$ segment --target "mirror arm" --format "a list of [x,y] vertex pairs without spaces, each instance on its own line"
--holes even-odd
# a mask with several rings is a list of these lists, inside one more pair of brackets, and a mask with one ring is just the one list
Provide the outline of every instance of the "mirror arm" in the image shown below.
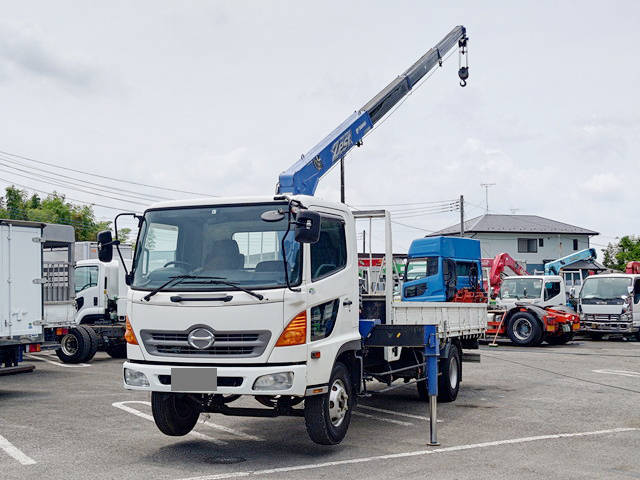
[[115,245],[123,267],[125,273],[125,277],[127,285],[131,282],[133,271],[129,272],[126,265],[122,254],[120,248],[120,242],[118,238],[118,232],[117,221],[119,217],[124,216],[132,216],[138,220],[138,229],[141,225],[144,217],[135,213],[119,213],[114,219],[114,228],[115,240],[110,243],[113,245]]
[[285,239],[286,239],[291,230],[291,225],[297,223],[291,219],[291,208],[293,200],[289,200],[287,211],[288,216],[287,227],[285,234],[282,238],[281,243],[281,251],[283,258],[283,265],[284,269],[285,281],[287,288],[293,292],[299,292],[302,290],[299,288],[292,288],[290,282],[288,274],[288,265],[286,257],[285,243]]

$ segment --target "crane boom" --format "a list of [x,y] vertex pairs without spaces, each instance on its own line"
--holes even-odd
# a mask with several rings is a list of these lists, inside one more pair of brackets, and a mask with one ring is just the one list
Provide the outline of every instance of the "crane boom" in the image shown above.
[[591,260],[596,258],[597,254],[595,248],[590,248],[579,251],[545,264],[544,269],[544,275],[559,275],[560,269],[582,260]]
[[[276,190],[278,194],[287,193],[313,195],[321,178],[355,146],[360,146],[365,135],[410,92],[413,87],[442,60],[447,53],[457,45],[465,52],[467,39],[465,26],[457,26],[443,39],[426,53],[408,69],[390,83],[359,110],[352,114],[326,137],[304,155],[288,169],[280,174]],[[459,74],[463,87],[468,74],[468,66],[460,69]]]

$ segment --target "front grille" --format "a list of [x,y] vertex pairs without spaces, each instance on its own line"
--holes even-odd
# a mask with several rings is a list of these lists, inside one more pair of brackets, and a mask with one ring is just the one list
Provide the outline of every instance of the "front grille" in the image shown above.
[[194,328],[203,328],[199,326],[185,331],[161,331],[141,330],[141,339],[146,349],[151,355],[174,356],[182,356],[208,358],[222,357],[227,358],[243,358],[260,356],[265,350],[271,336],[270,331],[218,331],[210,329],[214,336],[214,343],[206,349],[199,349],[192,346],[188,343],[189,332]]

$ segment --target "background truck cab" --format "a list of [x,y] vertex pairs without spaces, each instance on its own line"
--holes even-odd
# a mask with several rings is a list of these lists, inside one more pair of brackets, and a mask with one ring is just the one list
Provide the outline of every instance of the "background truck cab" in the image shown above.
[[604,334],[620,334],[624,336],[636,336],[640,341],[640,274],[604,274],[587,277],[584,282],[579,297],[579,311],[582,321],[582,330],[594,339],[601,339]]
[[468,289],[474,291],[482,289],[482,271],[480,245],[478,241],[473,239],[452,237],[434,237],[414,240],[411,244],[408,252],[404,275],[404,283],[402,287],[402,301],[418,301],[441,302],[451,301],[459,290]]

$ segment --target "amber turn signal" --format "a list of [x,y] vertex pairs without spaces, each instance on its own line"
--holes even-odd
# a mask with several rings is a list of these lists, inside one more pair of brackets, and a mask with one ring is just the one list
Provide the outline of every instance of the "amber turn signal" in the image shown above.
[[276,346],[288,346],[306,344],[307,317],[306,310],[296,315],[289,323],[276,342]]
[[125,339],[127,343],[134,345],[138,345],[138,342],[135,335],[130,323],[128,316],[126,316],[125,330],[124,339]]

